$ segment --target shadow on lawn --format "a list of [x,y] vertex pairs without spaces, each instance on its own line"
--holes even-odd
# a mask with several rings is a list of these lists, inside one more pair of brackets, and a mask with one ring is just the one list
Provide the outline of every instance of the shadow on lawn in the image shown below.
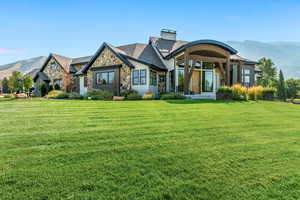
[[246,101],[230,100],[214,100],[198,99],[186,99],[184,100],[165,100],[165,102],[172,104],[196,104],[203,103],[201,104],[205,103],[216,104],[220,103],[225,104],[223,103],[227,104],[244,103],[248,102]]

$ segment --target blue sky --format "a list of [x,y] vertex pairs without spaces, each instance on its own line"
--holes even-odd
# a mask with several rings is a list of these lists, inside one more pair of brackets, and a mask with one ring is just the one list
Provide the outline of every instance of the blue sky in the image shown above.
[[222,41],[235,40],[241,41],[246,40],[253,40],[265,42],[272,41],[300,41],[300,2],[295,0],[253,0],[249,1],[241,0],[224,1],[220,0],[186,0],[182,1],[170,0],[161,1],[155,0],[146,1],[138,0],[117,1],[73,0],[54,0],[48,1],[35,0],[1,1],[0,12],[0,65],[23,59],[43,55],[47,55],[52,52],[71,57],[85,56],[93,54],[104,40],[114,45],[120,45],[137,42],[144,43],[148,41],[149,36],[158,36],[160,29],[165,28],[178,30],[178,39],[186,40],[213,39]]

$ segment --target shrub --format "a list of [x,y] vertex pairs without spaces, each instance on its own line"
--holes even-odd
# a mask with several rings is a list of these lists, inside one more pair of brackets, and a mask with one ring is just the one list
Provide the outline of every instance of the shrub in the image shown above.
[[152,92],[148,92],[144,94],[142,98],[145,100],[151,100],[155,99],[155,96]]
[[56,99],[65,99],[69,98],[69,95],[71,94],[63,92],[59,94],[56,96]]
[[113,95],[111,93],[103,91],[103,99],[106,100],[112,100],[113,99]]
[[185,99],[185,96],[181,94],[172,92],[173,93],[167,93],[162,95],[161,98],[163,100],[178,99]]
[[73,93],[70,93],[68,98],[71,99],[82,99],[83,97],[79,94],[75,92],[71,92]]
[[132,94],[128,94],[126,98],[128,100],[141,100],[142,98],[142,96],[140,94],[136,93],[130,93]]
[[263,95],[263,89],[265,89],[261,86],[254,86],[248,89],[248,95],[249,99],[253,100],[257,100],[262,99]]
[[47,98],[55,98],[60,94],[63,92],[59,90],[53,90],[51,91],[50,91],[46,97]]
[[61,89],[60,85],[56,84],[54,86],[54,90],[61,90]]
[[53,90],[54,89],[52,84],[51,86],[50,84],[48,91],[49,92]]
[[247,100],[247,88],[239,84],[236,84],[232,86],[233,94],[233,99],[236,100]]
[[101,90],[96,89],[92,89],[88,91],[84,97],[84,99],[100,100],[112,100],[113,96],[112,94]]
[[217,99],[220,100],[232,100],[233,98],[233,89],[230,87],[226,86],[222,86],[218,89],[217,94]]
[[276,88],[270,87],[265,87],[267,88],[263,88],[262,93],[262,99],[267,100],[273,100],[277,91]]
[[41,84],[40,89],[41,95],[42,97],[46,95],[48,93],[46,84],[42,83],[44,84]]
[[132,89],[125,91],[121,93],[121,96],[124,96],[125,98],[126,99],[128,95],[133,94],[137,94],[139,93],[135,90]]

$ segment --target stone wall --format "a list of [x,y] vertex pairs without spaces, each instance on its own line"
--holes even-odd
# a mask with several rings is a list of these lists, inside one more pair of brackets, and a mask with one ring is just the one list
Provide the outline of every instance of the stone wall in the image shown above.
[[[60,88],[64,91],[69,91],[72,86],[71,85],[72,83],[70,74],[66,73],[63,69],[61,65],[53,58],[51,58],[49,62],[47,64],[43,71],[49,78],[50,80],[50,84],[54,86],[55,80],[61,80],[62,82],[62,88]],[[51,65],[52,63],[56,63],[57,65],[56,69],[55,70],[51,69]]]
[[93,80],[94,82],[93,72],[91,69],[94,67],[104,67],[116,65],[121,65],[120,72],[120,92],[126,91],[127,90],[131,88],[131,69],[126,65],[113,53],[107,48],[105,48],[97,58],[90,68],[87,73],[88,81],[88,85],[87,83],[88,88],[93,88]]

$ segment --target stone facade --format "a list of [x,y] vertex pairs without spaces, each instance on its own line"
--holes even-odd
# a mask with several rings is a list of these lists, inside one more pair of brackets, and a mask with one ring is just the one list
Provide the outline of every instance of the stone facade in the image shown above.
[[[65,72],[65,71],[59,63],[53,58],[51,58],[44,69],[43,72],[49,77],[50,81],[49,85],[54,85],[56,80],[61,80],[61,89],[65,91],[71,90],[70,89],[72,83],[71,79],[71,75],[70,74]],[[51,66],[54,62],[57,66],[56,69],[51,69]]]
[[87,83],[87,87],[89,88],[93,88],[93,80],[94,82],[93,71],[90,69],[97,67],[97,68],[101,67],[105,67],[117,65],[121,65],[120,72],[120,92],[122,92],[130,89],[131,87],[131,69],[126,65],[113,53],[107,48],[105,48],[97,58],[90,68],[87,72],[87,79],[88,79]]

